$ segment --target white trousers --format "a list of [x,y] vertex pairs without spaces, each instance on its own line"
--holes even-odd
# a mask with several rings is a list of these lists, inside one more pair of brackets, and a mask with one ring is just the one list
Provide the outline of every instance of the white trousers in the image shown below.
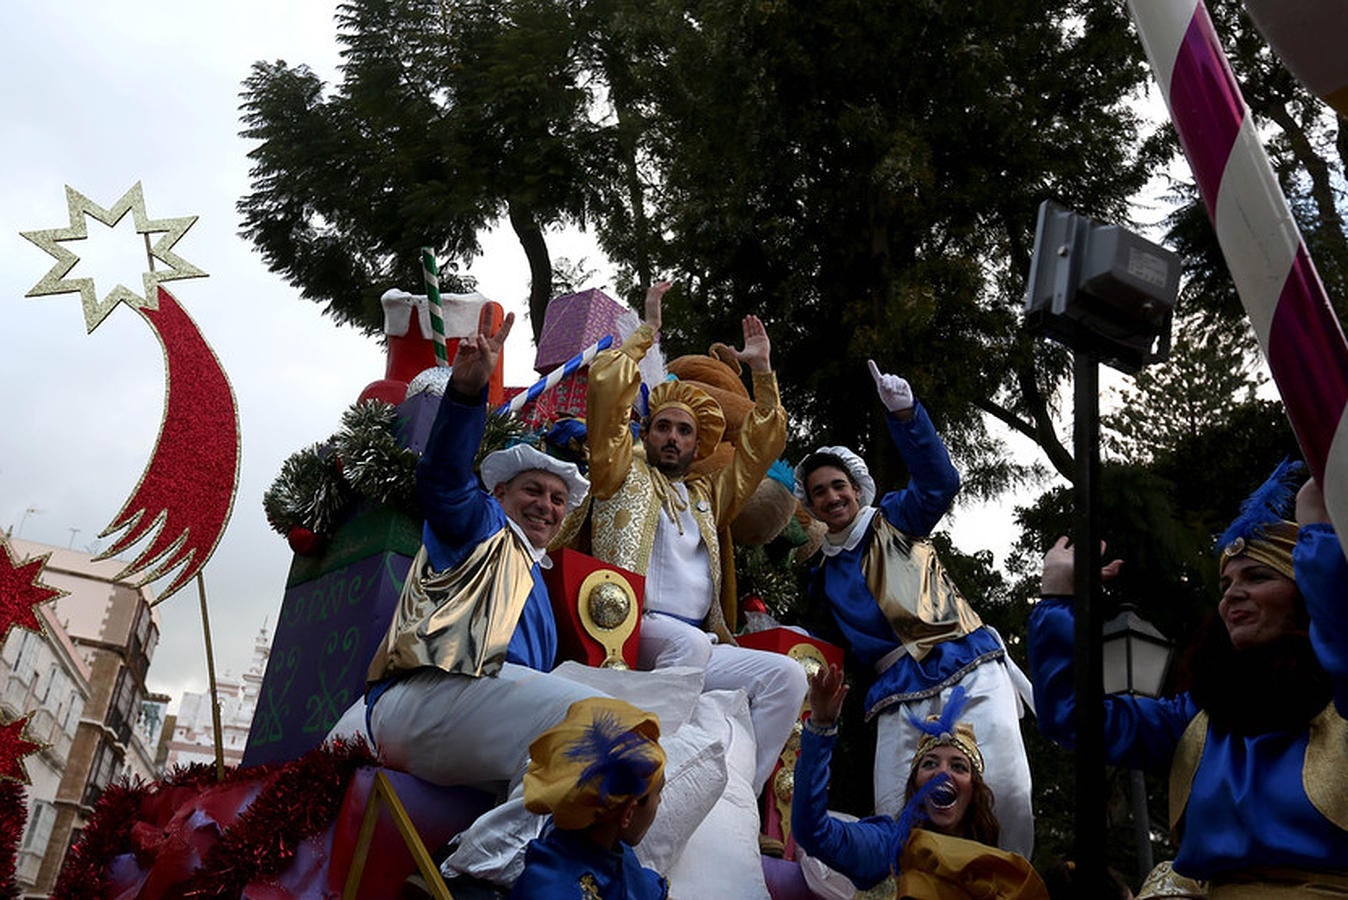
[[400,680],[379,697],[370,715],[371,731],[381,758],[390,766],[443,786],[465,784],[496,790],[523,776],[530,743],[538,734],[563,720],[571,703],[589,697],[602,696],[602,692],[576,682],[507,662],[496,676],[474,678],[427,668]]
[[[994,793],[996,815],[1001,826],[1000,847],[1030,858],[1034,839],[1030,770],[1019,725],[1020,705],[1007,665],[999,659],[980,664],[959,682],[968,694],[967,704],[959,719],[971,723],[985,763],[984,780]],[[892,707],[878,716],[874,776],[876,814],[893,816],[902,811],[907,779],[922,732],[909,722],[910,715],[922,722],[930,715],[939,715],[954,689],[951,685],[937,696]]]
[[755,742],[755,776],[753,786],[755,796],[761,792],[798,720],[808,691],[808,681],[803,667],[791,657],[777,653],[714,643],[712,635],[683,621],[656,614],[642,617],[637,667],[644,669],[689,666],[705,669],[704,691],[743,689],[747,695]]

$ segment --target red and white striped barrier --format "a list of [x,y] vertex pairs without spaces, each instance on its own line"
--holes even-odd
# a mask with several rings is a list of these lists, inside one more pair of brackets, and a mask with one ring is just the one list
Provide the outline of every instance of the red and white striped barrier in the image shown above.
[[1187,157],[1238,292],[1260,342],[1307,463],[1324,491],[1327,507],[1343,544],[1348,524],[1348,344],[1251,122],[1250,116],[1202,0],[1129,0],[1129,7]]

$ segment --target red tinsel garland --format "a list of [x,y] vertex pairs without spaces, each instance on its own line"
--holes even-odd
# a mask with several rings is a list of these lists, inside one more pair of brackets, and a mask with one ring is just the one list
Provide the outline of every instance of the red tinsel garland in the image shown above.
[[216,782],[213,766],[199,764],[176,770],[152,785],[116,783],[106,788],[79,843],[72,849],[61,872],[54,896],[91,899],[103,896],[109,863],[119,855],[136,852],[139,858],[151,853],[142,836],[157,833],[167,822],[143,820],[156,801],[175,800],[168,792],[185,790],[183,803],[198,793],[217,786],[262,784],[260,792],[232,823],[222,821],[219,837],[206,853],[199,868],[177,886],[174,896],[193,897],[239,896],[244,887],[259,877],[273,875],[286,868],[301,841],[323,830],[335,817],[351,778],[358,767],[378,764],[363,741],[333,741],[289,762],[228,770],[224,782]]
[[160,794],[178,788],[198,790],[215,782],[214,766],[194,764],[174,769],[158,782],[147,784],[138,780],[131,782],[119,779],[105,788],[95,806],[94,813],[84,830],[78,843],[71,848],[64,863],[54,890],[55,897],[99,899],[104,893],[107,863],[116,856],[134,850],[131,838],[132,828],[141,817],[141,810]]
[[0,779],[0,897],[15,898],[20,896],[16,875],[18,845],[27,821],[25,786],[12,780]]

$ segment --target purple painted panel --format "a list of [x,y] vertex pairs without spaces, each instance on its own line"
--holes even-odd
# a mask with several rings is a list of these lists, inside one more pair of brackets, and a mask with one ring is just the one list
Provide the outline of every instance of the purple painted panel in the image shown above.
[[380,641],[384,637],[412,559],[390,550],[363,558],[286,591],[242,764],[246,766],[289,760],[318,745],[347,707],[364,692],[366,671]]

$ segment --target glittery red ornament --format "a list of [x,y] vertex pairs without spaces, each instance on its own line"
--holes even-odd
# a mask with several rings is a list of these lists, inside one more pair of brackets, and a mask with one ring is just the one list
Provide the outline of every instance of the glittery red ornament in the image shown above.
[[8,543],[0,539],[4,552],[0,554],[0,643],[8,634],[10,627],[15,625],[37,632],[42,628],[32,607],[67,594],[67,592],[42,583],[39,576],[50,554],[27,560],[20,564],[13,555]]
[[17,850],[19,841],[27,823],[27,808],[24,786],[13,781],[0,780],[0,897],[19,897],[20,893],[16,879]]
[[114,782],[104,790],[80,839],[67,856],[52,896],[94,900],[109,895],[148,898],[195,898],[252,896],[244,890],[256,879],[267,879],[284,870],[294,858],[299,844],[324,830],[334,819],[357,768],[377,764],[363,740],[347,741],[338,738],[285,763],[226,770],[224,781],[216,781],[214,766],[196,765],[174,770],[154,784]]
[[307,528],[297,526],[291,528],[287,534],[287,541],[292,550],[297,554],[302,556],[315,555],[321,552],[326,542],[324,537]]
[[160,602],[179,589],[201,570],[215,550],[230,516],[237,485],[240,448],[238,413],[232,390],[220,363],[191,318],[167,290],[159,286],[157,309],[137,308],[163,346],[167,378],[164,415],[153,454],[138,486],[102,536],[126,529],[98,558],[112,558],[150,535],[148,543],[116,578],[153,580],[182,565],[180,572],[157,594]]
[[29,717],[25,716],[16,720],[0,724],[0,780],[11,779],[26,784],[31,784],[27,771],[23,764],[23,757],[43,749],[45,745],[28,740],[22,734],[28,723]]

